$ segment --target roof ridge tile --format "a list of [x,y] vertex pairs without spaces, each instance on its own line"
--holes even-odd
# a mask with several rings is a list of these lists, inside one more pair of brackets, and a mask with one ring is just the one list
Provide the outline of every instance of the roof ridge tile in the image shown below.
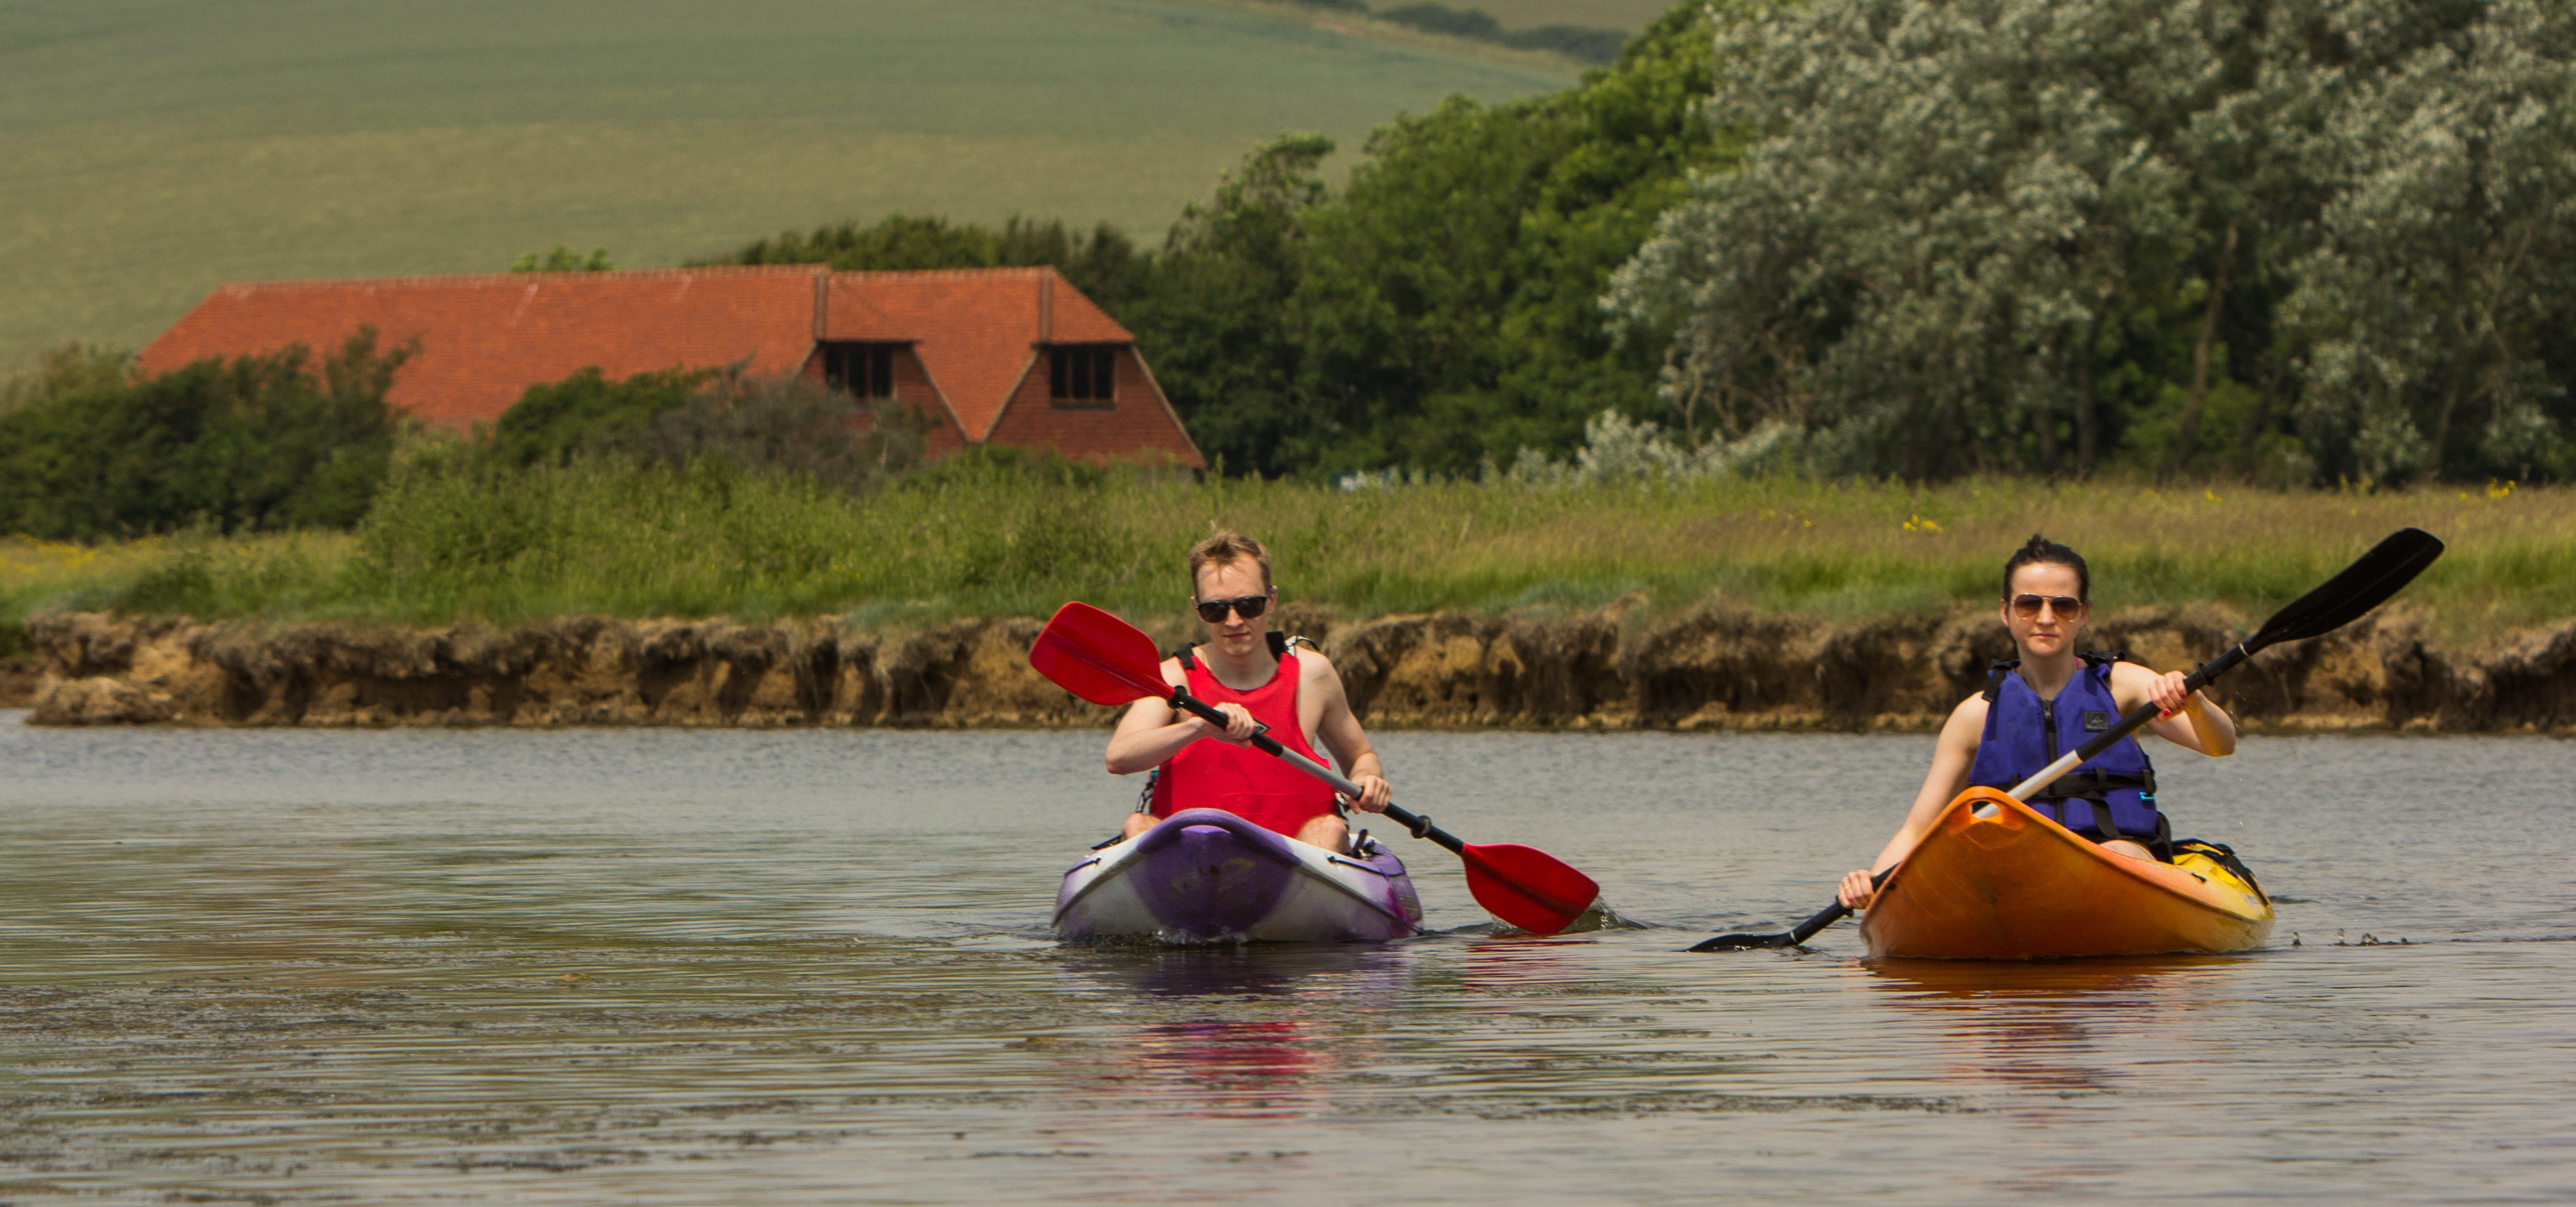
[[304,278],[222,283],[217,290],[233,291],[487,284],[541,284],[549,282],[653,280],[668,280],[695,277],[813,276],[832,273],[823,263],[787,265],[729,265],[579,272],[512,272],[465,274],[425,274],[348,278]]

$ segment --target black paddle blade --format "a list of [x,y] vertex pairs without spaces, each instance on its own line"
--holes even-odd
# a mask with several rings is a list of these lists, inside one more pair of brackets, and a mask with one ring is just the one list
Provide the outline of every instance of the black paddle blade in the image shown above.
[[2245,646],[2250,651],[2279,642],[2311,638],[2337,629],[2374,608],[2411,582],[2443,552],[2445,544],[2428,532],[2410,527],[2392,534],[2337,575],[2274,614]]
[[1716,936],[1697,943],[1685,950],[1692,952],[1734,951],[1794,946],[1793,935],[1787,932],[1766,935],[1732,934]]

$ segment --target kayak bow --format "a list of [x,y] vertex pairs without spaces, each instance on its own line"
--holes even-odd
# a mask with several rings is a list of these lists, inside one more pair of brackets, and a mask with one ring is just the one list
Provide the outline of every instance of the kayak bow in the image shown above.
[[2018,959],[2238,951],[2262,945],[2274,925],[2274,910],[2258,888],[2207,854],[2186,850],[2171,864],[2117,855],[2066,829],[1999,790],[1977,787],[1952,800],[1905,860],[1892,870],[1863,917],[1860,930],[1872,958]]
[[1386,941],[1417,934],[1422,910],[1402,861],[1371,838],[1357,856],[1342,855],[1280,835],[1230,813],[1209,808],[1182,811],[1142,835],[1095,852],[1066,873],[1053,920],[1058,936],[1070,939],[1121,936],[1154,937],[1179,944],[1254,940],[1319,942]]

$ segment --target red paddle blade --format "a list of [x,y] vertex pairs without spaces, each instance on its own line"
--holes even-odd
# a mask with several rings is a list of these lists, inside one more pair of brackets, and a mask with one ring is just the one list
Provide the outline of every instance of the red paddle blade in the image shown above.
[[1562,931],[1593,906],[1600,892],[1597,883],[1579,870],[1535,848],[1514,844],[1466,845],[1461,852],[1469,889],[1480,905],[1502,921],[1531,934],[1550,935]]
[[1031,648],[1028,660],[1035,670],[1079,697],[1098,704],[1116,706],[1147,697],[1165,697],[1171,691],[1160,672],[1161,655],[1148,635],[1105,611],[1077,601],[1065,603],[1049,621]]

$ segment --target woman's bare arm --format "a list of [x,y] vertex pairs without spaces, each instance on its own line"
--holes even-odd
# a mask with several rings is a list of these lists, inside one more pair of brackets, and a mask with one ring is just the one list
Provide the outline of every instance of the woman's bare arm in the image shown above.
[[2237,735],[2232,717],[2201,693],[2184,694],[2185,675],[2179,671],[2160,675],[2145,667],[2126,662],[2113,664],[2111,679],[2115,701],[2125,711],[2152,700],[2164,713],[2146,726],[2150,731],[2176,744],[2213,757],[2224,757],[2234,752]]
[[1873,895],[1872,877],[1900,863],[1918,843],[1945,806],[1966,787],[1985,721],[1988,705],[1981,695],[1973,696],[1955,708],[1941,731],[1929,770],[1905,821],[1869,867],[1846,874],[1838,895],[1843,904],[1857,908],[1865,907]]

